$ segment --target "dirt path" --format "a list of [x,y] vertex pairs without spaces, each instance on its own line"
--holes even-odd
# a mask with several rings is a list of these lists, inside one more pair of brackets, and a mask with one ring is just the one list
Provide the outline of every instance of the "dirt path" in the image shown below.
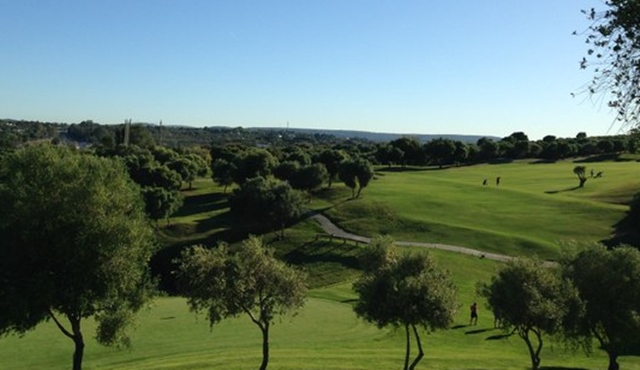
[[[464,254],[500,261],[507,261],[513,259],[513,257],[500,254],[485,252],[469,248],[442,244],[432,243],[416,242],[396,241],[395,244],[399,246],[412,246],[439,249]],[[326,216],[317,213],[310,217],[316,220],[326,233],[349,240],[361,242],[365,243],[369,243],[371,239],[369,238],[349,233],[341,229],[330,221]]]

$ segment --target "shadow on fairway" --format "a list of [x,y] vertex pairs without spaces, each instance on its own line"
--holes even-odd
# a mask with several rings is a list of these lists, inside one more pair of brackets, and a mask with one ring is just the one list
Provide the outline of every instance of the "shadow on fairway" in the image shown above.
[[529,162],[529,164],[553,164],[557,162],[556,160],[550,159],[540,159],[536,160]]
[[504,339],[509,337],[514,334],[512,333],[502,333],[504,334],[499,334],[490,336],[485,339],[487,340],[499,340]]
[[602,154],[580,159],[574,161],[574,163],[591,163],[608,161],[623,162],[634,161],[634,159],[628,158],[623,158],[618,154]]
[[487,332],[492,330],[494,329],[490,329],[484,328],[486,329],[479,329],[467,331],[466,330],[465,335],[479,334]]
[[204,194],[186,197],[183,206],[171,217],[181,217],[190,216],[203,213],[211,212],[228,207],[227,200],[229,194],[215,193]]
[[579,186],[575,186],[575,187],[568,188],[560,190],[550,190],[544,192],[547,194],[554,194],[571,191],[574,191],[580,188]]
[[542,366],[538,368],[541,370],[587,370],[586,368],[578,367],[567,367],[559,366],[561,367],[553,366]]

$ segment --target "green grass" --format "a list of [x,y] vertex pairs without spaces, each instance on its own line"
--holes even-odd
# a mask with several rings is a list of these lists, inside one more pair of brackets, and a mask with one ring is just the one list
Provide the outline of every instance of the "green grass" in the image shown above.
[[[189,312],[184,298],[158,298],[154,306],[140,314],[137,328],[133,333],[133,349],[119,350],[102,347],[90,339],[85,352],[85,369],[255,369],[260,362],[261,351],[260,332],[246,316],[225,320],[210,330],[206,318]],[[380,329],[356,318],[352,310],[351,282],[347,281],[332,286],[312,290],[306,305],[296,316],[281,318],[272,328],[270,369],[334,369],[338,370],[363,369],[396,369],[401,367],[404,354],[404,333],[400,330]],[[452,277],[458,285],[461,306],[452,329],[423,335],[425,357],[419,369],[524,369],[528,367],[528,357],[523,342],[517,337],[498,339],[503,333],[493,327],[492,318],[480,300],[480,317],[478,326],[468,327],[468,305],[475,299],[474,286],[477,280],[488,280],[498,266],[498,262],[439,251],[430,251],[441,266],[452,271]],[[52,323],[45,323],[23,337],[9,336],[0,340],[0,369],[64,369],[70,366],[72,343],[61,334]],[[548,338],[542,354],[542,365],[567,369],[599,369],[605,367],[606,359],[599,351],[590,358],[581,353],[568,352]],[[623,369],[640,369],[640,357],[623,357],[620,361]],[[93,325],[89,321],[85,325],[85,336],[89,338]]]
[[[629,208],[626,204],[640,188],[637,162],[600,162],[586,165],[604,173],[602,178],[588,180],[584,188],[576,188],[579,182],[571,169],[577,164],[569,161],[549,164],[537,164],[522,162],[497,165],[486,164],[441,170],[422,170],[398,172],[379,171],[374,181],[363,192],[362,199],[347,202],[348,194],[347,190],[324,193],[325,200],[334,204],[327,212],[329,216],[345,228],[358,234],[366,235],[389,234],[397,240],[445,243],[512,255],[537,255],[543,258],[557,258],[560,244],[571,241],[588,242],[604,240],[610,238],[615,226]],[[503,179],[499,187],[495,185],[496,175]],[[484,178],[489,178],[489,185],[481,186]]]
[[[424,170],[397,172],[380,171],[359,200],[349,201],[350,191],[338,183],[310,203],[309,208],[324,210],[344,228],[365,235],[390,234],[397,240],[447,243],[514,255],[525,254],[556,258],[562,241],[590,241],[608,238],[627,208],[625,204],[640,187],[637,161],[584,163],[589,168],[605,172],[602,178],[588,180],[584,189],[574,189],[578,182],[571,170],[576,163],[531,164],[523,162],[497,165],[487,164],[442,170]],[[276,251],[276,255],[307,270],[311,287],[307,304],[296,317],[284,317],[272,327],[270,369],[396,369],[401,367],[404,354],[404,333],[393,329],[379,329],[356,318],[351,308],[355,297],[350,285],[358,275],[356,259],[362,245],[314,239],[321,230],[312,220],[304,220],[287,230],[285,240],[278,240],[271,234],[262,236]],[[140,315],[131,350],[118,350],[99,346],[93,339],[93,322],[86,321],[84,328],[87,344],[84,369],[255,369],[260,362],[260,331],[244,316],[224,321],[210,330],[205,318],[189,312],[183,298],[165,296]],[[458,289],[461,306],[452,329],[422,336],[425,356],[418,369],[524,369],[530,366],[524,343],[516,337],[497,339],[503,333],[493,328],[493,318],[474,292],[477,281],[489,281],[500,263],[454,253],[430,250],[442,267],[450,271]],[[229,218],[225,194],[207,178],[194,182],[194,189],[186,191],[185,205],[169,224],[160,223],[159,240],[163,246],[164,270],[182,247],[197,243],[214,244],[222,239],[237,243],[249,232]],[[0,369],[67,369],[71,365],[72,343],[49,321],[23,337],[11,336],[0,338]],[[548,369],[604,369],[607,361],[602,351],[596,350],[592,357],[566,351],[548,338],[542,353],[542,365]],[[468,306],[474,301],[480,302],[479,326],[468,328]],[[640,369],[640,357],[622,357],[620,361],[622,369]],[[495,176],[502,176],[502,185],[495,187]],[[489,186],[481,186],[483,178],[489,178]]]

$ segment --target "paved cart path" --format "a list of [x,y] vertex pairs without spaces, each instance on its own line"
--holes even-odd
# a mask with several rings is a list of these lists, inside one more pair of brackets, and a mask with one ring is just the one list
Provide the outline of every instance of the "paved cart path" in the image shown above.
[[[410,246],[431,248],[455,252],[499,261],[507,261],[512,259],[515,257],[499,254],[486,252],[469,248],[436,243],[397,241],[394,243],[399,246]],[[372,238],[369,238],[353,234],[343,230],[333,223],[325,216],[319,213],[317,213],[310,217],[316,220],[326,233],[337,237],[358,242],[369,243]]]

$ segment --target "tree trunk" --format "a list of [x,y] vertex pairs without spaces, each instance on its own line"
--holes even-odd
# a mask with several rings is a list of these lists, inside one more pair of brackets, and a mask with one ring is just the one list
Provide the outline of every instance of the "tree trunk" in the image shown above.
[[412,363],[409,368],[409,370],[414,370],[417,365],[421,360],[423,358],[424,354],[419,335],[417,329],[415,325],[412,325],[413,330],[416,340],[418,348],[419,353],[416,357]]
[[580,178],[579,181],[580,181],[579,186],[580,188],[584,187],[585,182],[586,184],[587,178]]
[[540,340],[537,351],[533,349],[533,346],[530,339],[529,340],[528,331],[524,331],[519,333],[521,337],[525,342],[527,346],[529,352],[533,370],[538,370],[540,363],[540,361],[539,354],[542,347],[542,343]]
[[619,364],[617,363],[617,359],[618,355],[616,353],[612,352],[607,354],[609,355],[609,363],[608,370],[619,370]]
[[406,339],[406,350],[405,359],[404,370],[408,370],[410,353],[410,338],[409,325],[407,324],[405,325]]
[[71,326],[72,326],[73,338],[72,338],[75,345],[75,348],[73,356],[73,370],[81,370],[82,368],[83,355],[85,346],[82,333],[80,327],[80,318],[70,318]]
[[260,370],[266,370],[268,365],[269,357],[269,323],[267,323],[260,329],[262,330],[263,338],[263,346],[262,350],[263,354],[262,363],[259,369]]

